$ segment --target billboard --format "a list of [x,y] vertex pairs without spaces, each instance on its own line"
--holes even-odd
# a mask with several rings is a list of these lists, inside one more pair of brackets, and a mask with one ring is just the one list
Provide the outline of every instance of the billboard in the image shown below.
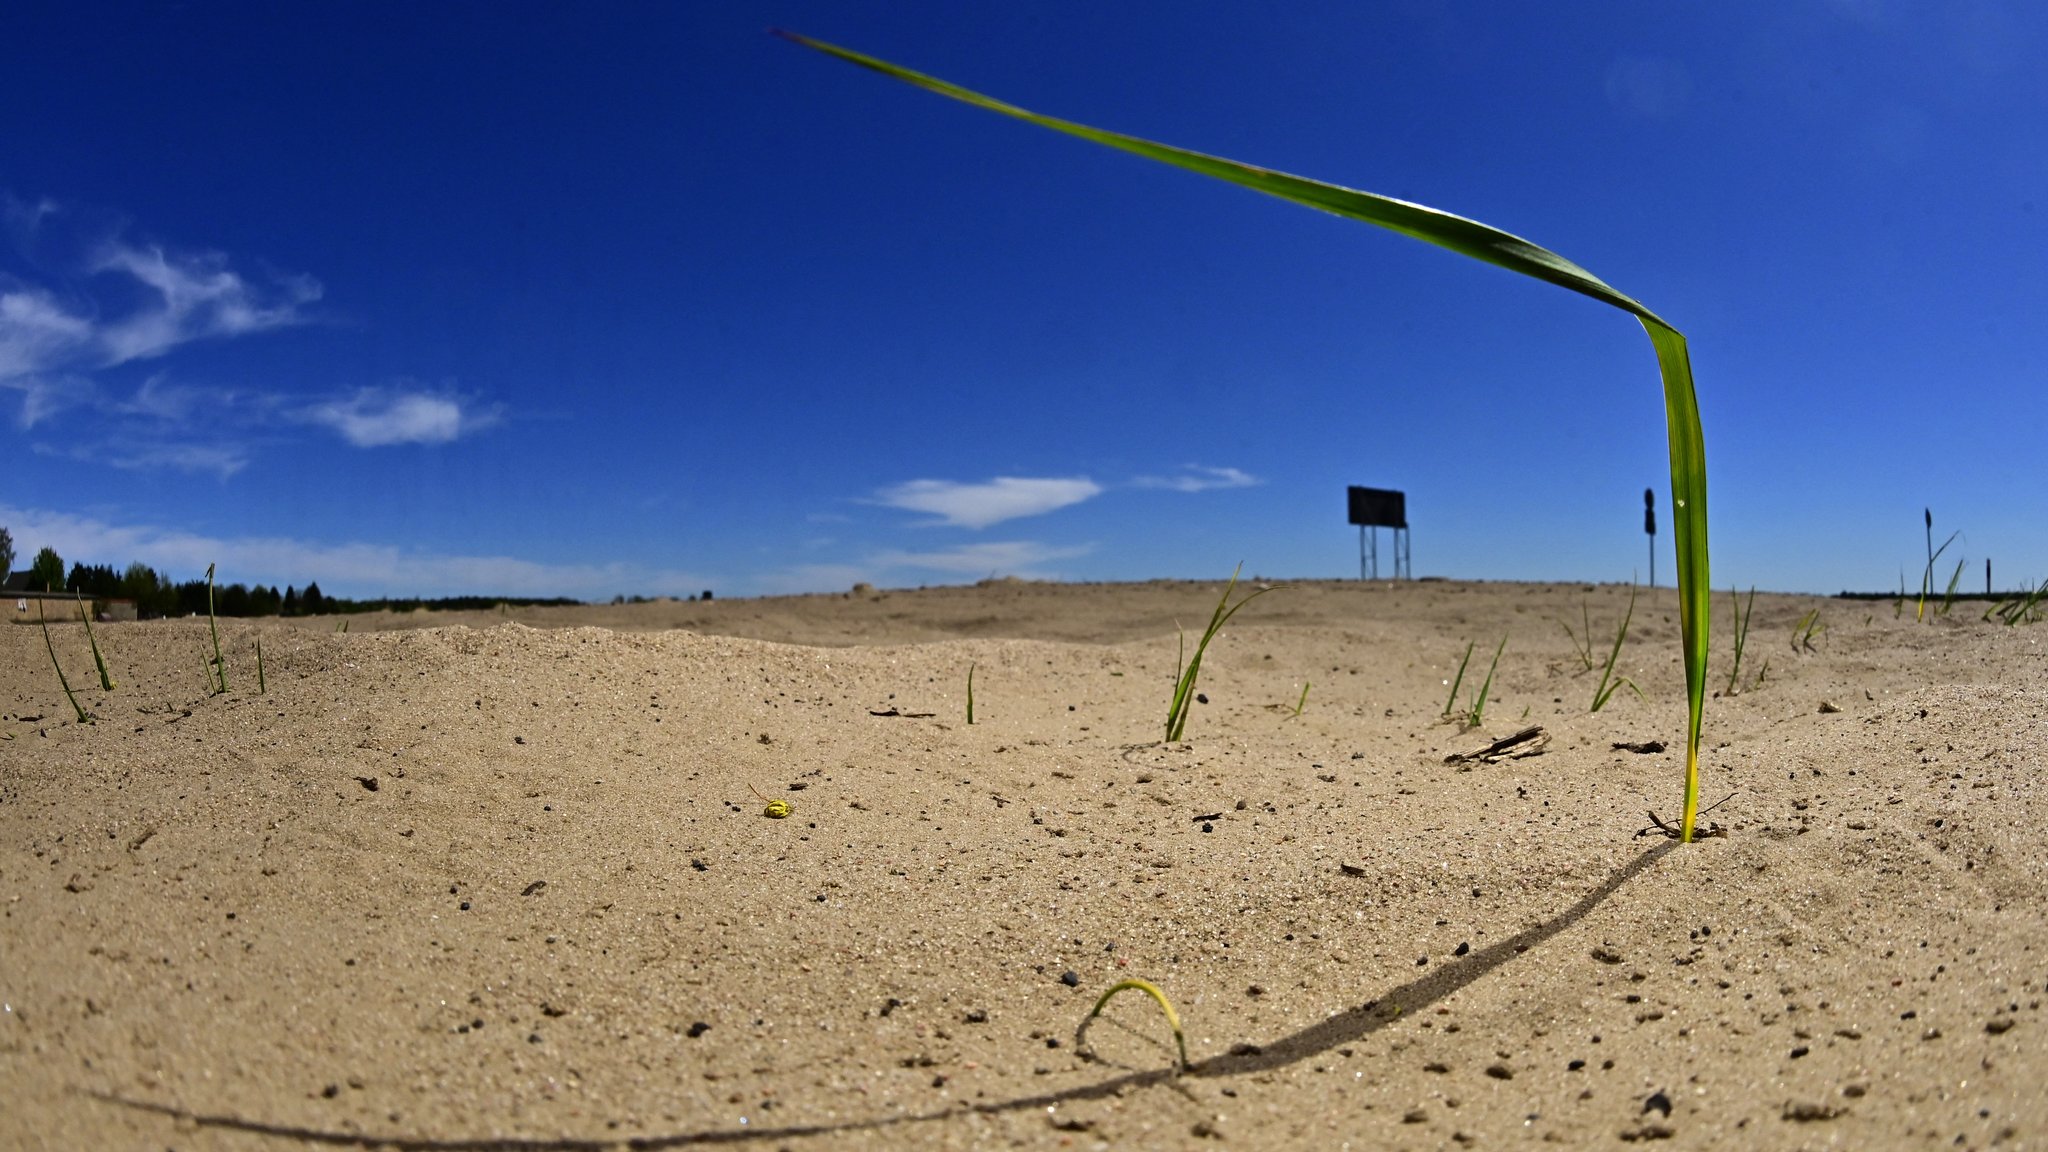
[[1352,486],[1348,488],[1349,524],[1365,527],[1385,527],[1404,529],[1408,527],[1405,512],[1405,494],[1401,491]]

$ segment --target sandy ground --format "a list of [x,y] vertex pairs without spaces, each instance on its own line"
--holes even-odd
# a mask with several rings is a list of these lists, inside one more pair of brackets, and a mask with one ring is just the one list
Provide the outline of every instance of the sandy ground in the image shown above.
[[[1984,625],[1971,608],[1922,624],[1884,604],[1759,596],[1740,693],[1709,700],[1704,789],[1727,836],[1683,847],[1643,829],[1678,808],[1684,711],[1672,591],[1645,594],[1619,665],[1642,688],[1590,713],[1595,684],[1560,625],[1588,606],[1602,655],[1628,599],[1620,586],[1295,584],[1252,602],[1209,652],[1185,744],[1159,744],[1176,658],[1174,622],[1205,622],[1220,583],[1114,586],[1016,584],[860,595],[357,619],[224,625],[230,691],[205,691],[203,620],[100,627],[117,690],[101,692],[78,625],[53,628],[56,650],[96,725],[74,723],[36,629],[0,625],[0,1147],[32,1149],[497,1148],[1444,1148],[1524,1145],[1788,1148],[2048,1148],[2048,870],[2037,842],[2048,813],[2048,628]],[[1476,641],[1468,697],[1501,635],[1509,641],[1477,729],[1440,719],[1457,658]],[[1159,1007],[1129,991],[1080,1032],[1095,997],[1127,976],[1155,980],[1180,1010],[1192,1066],[1181,1072]],[[1527,758],[1445,762],[1533,724],[1548,738]],[[1716,606],[1713,688],[1725,688],[1731,649],[1726,595]],[[1793,623],[1815,606],[1825,627],[1813,651],[1794,651]],[[754,790],[794,806],[773,820]]]

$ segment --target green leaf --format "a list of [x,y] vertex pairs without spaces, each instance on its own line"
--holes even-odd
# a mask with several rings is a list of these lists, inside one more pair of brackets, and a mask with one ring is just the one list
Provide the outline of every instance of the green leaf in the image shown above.
[[1688,350],[1684,336],[1646,307],[1559,254],[1489,225],[1428,207],[1042,115],[947,82],[847,49],[787,32],[777,32],[792,41],[927,90],[981,108],[1337,215],[1363,221],[1589,296],[1635,316],[1648,334],[1659,364],[1666,406],[1680,600],[1681,634],[1688,688],[1688,729],[1681,839],[1692,840],[1698,801],[1698,755],[1703,712],[1710,613],[1705,456]]

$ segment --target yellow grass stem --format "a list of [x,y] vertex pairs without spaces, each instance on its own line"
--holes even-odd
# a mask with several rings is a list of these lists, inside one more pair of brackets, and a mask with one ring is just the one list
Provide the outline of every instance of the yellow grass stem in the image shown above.
[[1190,1066],[1182,1027],[1175,1009],[1162,990],[1150,981],[1140,978],[1133,977],[1120,980],[1101,995],[1086,1018],[1091,1020],[1100,1014],[1110,999],[1120,992],[1127,990],[1140,990],[1159,1004],[1172,1031],[1178,1049],[1179,1067],[1184,1069]]

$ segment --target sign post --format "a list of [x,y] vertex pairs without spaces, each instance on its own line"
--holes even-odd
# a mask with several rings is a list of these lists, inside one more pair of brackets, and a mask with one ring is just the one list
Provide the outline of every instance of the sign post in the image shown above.
[[1645,506],[1644,519],[1644,529],[1649,539],[1649,586],[1655,587],[1655,540],[1656,528],[1654,508],[1654,489],[1646,488],[1644,495]]
[[1394,579],[1412,579],[1409,527],[1405,516],[1405,494],[1400,491],[1351,486],[1348,490],[1349,523],[1360,527],[1360,548],[1361,580],[1378,579],[1377,531],[1380,526],[1394,529],[1393,545]]

